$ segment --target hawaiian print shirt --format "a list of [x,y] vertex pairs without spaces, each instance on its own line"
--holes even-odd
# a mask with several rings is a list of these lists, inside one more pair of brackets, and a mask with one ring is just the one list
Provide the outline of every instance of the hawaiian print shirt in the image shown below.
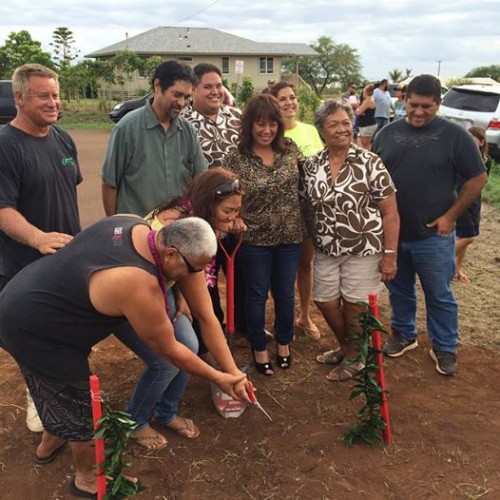
[[316,247],[327,255],[336,256],[349,254],[363,256],[376,254],[383,250],[383,235],[382,218],[377,203],[396,192],[393,182],[382,161],[377,155],[355,145],[351,145],[336,178],[332,179],[330,170],[328,150],[326,149],[311,157],[307,158],[303,164],[300,187],[300,196],[312,212],[314,220],[314,231],[313,240]]
[[225,156],[231,151],[236,149],[239,140],[241,112],[239,109],[229,106],[222,106],[217,116],[216,121],[211,120],[200,113],[193,108],[192,103],[183,109],[182,116],[190,122],[197,130],[203,153],[209,168],[225,166]]
[[244,236],[244,242],[254,245],[263,246],[273,246],[285,244],[294,244],[302,242],[302,220],[298,193],[299,173],[298,162],[304,158],[293,141],[287,139],[287,146],[285,151],[275,155],[274,163],[270,166],[266,166],[258,156],[251,152],[243,154],[237,150],[227,156],[226,167],[237,174],[245,192],[244,209],[242,216],[248,228]]

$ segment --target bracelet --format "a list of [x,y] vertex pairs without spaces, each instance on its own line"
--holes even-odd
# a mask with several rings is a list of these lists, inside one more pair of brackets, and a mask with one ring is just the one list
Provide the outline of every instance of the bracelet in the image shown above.
[[397,251],[392,249],[384,249],[383,252],[385,254],[397,254]]

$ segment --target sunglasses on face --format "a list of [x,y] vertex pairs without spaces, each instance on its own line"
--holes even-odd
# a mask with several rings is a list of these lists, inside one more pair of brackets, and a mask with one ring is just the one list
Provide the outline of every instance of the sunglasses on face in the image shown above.
[[203,271],[203,268],[199,269],[195,268],[187,259],[184,255],[177,247],[173,246],[172,248],[174,248],[178,253],[186,265],[187,269],[190,274],[195,273],[197,273]]
[[230,182],[224,183],[216,187],[215,194],[222,197],[227,196],[239,191],[240,189],[240,183],[239,179],[236,179]]

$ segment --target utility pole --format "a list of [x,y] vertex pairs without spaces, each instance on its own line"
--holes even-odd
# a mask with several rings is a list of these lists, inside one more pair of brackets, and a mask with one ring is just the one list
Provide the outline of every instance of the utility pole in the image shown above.
[[441,64],[442,60],[437,60],[438,66],[437,73],[438,78],[440,75]]

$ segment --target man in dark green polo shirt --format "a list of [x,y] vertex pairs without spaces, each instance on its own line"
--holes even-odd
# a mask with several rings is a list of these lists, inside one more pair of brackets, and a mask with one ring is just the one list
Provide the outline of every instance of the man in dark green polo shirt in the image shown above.
[[143,107],[127,114],[114,128],[108,147],[104,163],[102,177],[102,196],[106,215],[112,215],[116,213],[134,213],[141,216],[146,215],[150,210],[164,201],[183,194],[189,181],[197,174],[207,169],[196,130],[190,123],[179,115],[192,93],[195,77],[190,67],[175,61],[167,61],[160,64],[156,69],[152,79],[154,94],[152,100]]

